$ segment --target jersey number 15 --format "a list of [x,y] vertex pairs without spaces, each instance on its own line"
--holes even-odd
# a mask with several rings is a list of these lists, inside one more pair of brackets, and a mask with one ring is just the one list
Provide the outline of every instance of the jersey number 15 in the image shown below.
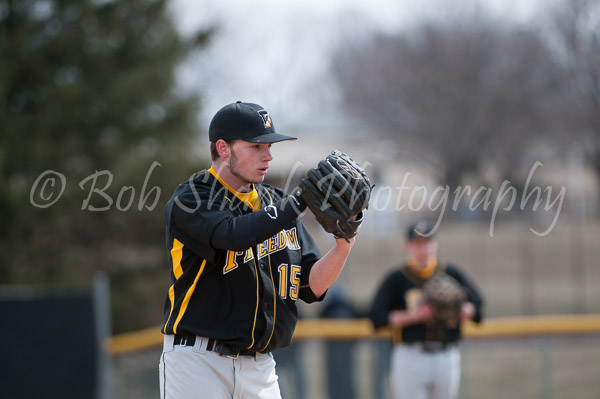
[[297,300],[299,296],[301,266],[295,265],[290,265],[283,263],[278,266],[279,276],[279,292],[280,296],[284,299],[288,298],[288,288],[289,290],[289,298],[293,300]]

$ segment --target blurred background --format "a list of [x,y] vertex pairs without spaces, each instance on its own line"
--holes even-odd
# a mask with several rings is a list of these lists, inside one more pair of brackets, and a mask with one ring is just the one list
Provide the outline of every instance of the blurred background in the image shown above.
[[[485,295],[487,319],[521,316],[600,314],[600,220],[600,2],[596,0],[463,1],[325,1],[66,0],[0,0],[0,310],[6,324],[1,334],[16,359],[35,355],[34,361],[0,365],[0,386],[12,397],[38,397],[23,392],[22,380],[48,394],[49,380],[78,377],[81,391],[63,383],[61,397],[135,398],[158,397],[159,346],[116,354],[106,351],[107,338],[141,330],[158,332],[169,280],[164,241],[163,207],[178,183],[210,165],[207,131],[211,116],[223,105],[239,100],[259,103],[269,110],[278,132],[299,137],[299,141],[275,144],[268,182],[288,189],[333,148],[342,149],[364,166],[376,185],[366,220],[345,270],[334,288],[341,293],[346,311],[328,314],[328,303],[300,307],[301,317],[364,318],[379,281],[404,258],[401,244],[405,226],[415,218],[428,218],[437,224],[442,258],[462,266]],[[461,398],[597,398],[600,393],[600,333],[467,339],[464,344]],[[327,398],[328,341],[307,338],[279,354],[282,389],[288,398]],[[387,385],[380,379],[387,349],[380,338],[348,341],[357,378],[349,384],[356,398],[387,398]],[[324,252],[333,242],[308,215],[304,219]]]

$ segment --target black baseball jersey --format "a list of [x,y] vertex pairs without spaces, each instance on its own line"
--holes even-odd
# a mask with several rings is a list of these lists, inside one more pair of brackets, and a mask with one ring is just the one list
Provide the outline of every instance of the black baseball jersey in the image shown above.
[[199,174],[178,186],[165,209],[168,261],[172,283],[165,302],[163,333],[205,336],[222,341],[236,348],[266,352],[290,344],[297,320],[296,300],[300,299],[308,303],[320,300],[309,287],[308,278],[311,268],[321,256],[318,247],[298,217],[279,232],[254,246],[241,251],[215,249],[211,244],[211,235],[220,222],[270,206],[285,195],[283,190],[264,184],[255,185],[251,193],[237,193],[220,179],[212,168]]
[[[393,310],[411,310],[417,307],[423,294],[422,286],[426,280],[413,273],[407,265],[403,265],[388,274],[384,279],[377,292],[371,308],[369,317],[376,328],[387,326],[389,312]],[[454,342],[459,340],[461,336],[460,323],[454,328],[445,328],[441,335],[436,331],[431,331],[431,325],[422,323],[402,327],[401,336],[394,335],[394,339],[404,342],[410,342],[430,340],[433,335],[436,340],[441,340],[445,342]],[[455,265],[437,265],[437,272],[445,272],[459,282],[467,290],[467,300],[475,304],[475,322],[482,322],[482,299],[476,288]]]

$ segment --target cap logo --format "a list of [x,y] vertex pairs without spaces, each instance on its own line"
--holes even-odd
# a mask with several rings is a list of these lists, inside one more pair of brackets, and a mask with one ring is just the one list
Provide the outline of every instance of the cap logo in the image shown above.
[[267,110],[262,109],[264,110],[257,111],[260,117],[262,118],[263,122],[265,128],[268,128],[272,126],[272,124],[270,116]]

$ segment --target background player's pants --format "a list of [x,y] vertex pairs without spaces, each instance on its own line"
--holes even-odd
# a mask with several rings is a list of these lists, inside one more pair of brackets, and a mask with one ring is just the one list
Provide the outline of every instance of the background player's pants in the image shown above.
[[425,353],[419,345],[405,345],[399,344],[394,347],[392,351],[390,373],[391,388],[395,399],[454,399],[458,397],[460,378],[460,352],[458,346],[453,346],[443,351],[432,353]]
[[259,354],[255,357],[249,356],[242,356],[234,360],[206,350],[207,339],[198,337],[194,346],[187,346],[173,345],[173,336],[166,335],[159,366],[161,399],[242,399],[281,399],[277,376],[275,372],[275,362],[271,354]]

